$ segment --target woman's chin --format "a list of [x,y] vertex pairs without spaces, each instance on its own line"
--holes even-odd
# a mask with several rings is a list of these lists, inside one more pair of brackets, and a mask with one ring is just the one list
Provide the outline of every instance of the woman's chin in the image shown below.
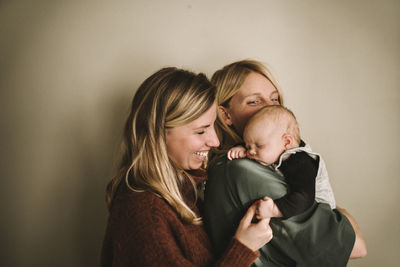
[[192,162],[189,167],[190,167],[191,171],[192,170],[200,169],[202,167],[204,160],[198,161],[200,160],[196,160],[196,162]]

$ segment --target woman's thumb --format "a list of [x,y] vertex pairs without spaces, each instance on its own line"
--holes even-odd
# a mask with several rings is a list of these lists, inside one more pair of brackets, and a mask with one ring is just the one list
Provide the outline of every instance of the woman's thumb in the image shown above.
[[256,207],[255,205],[251,205],[244,216],[241,221],[241,224],[246,227],[250,225],[254,216],[256,211]]

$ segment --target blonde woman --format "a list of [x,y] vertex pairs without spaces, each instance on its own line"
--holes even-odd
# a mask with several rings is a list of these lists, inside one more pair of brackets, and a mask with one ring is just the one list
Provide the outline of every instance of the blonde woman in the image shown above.
[[203,226],[199,212],[196,188],[206,180],[206,173],[201,167],[210,149],[220,144],[213,128],[216,117],[215,90],[205,76],[174,68],[165,68],[148,77],[138,89],[133,99],[130,113],[125,126],[121,161],[118,172],[107,187],[107,201],[110,213],[103,245],[101,263],[103,267],[112,266],[250,266],[260,254],[256,251],[273,237],[268,218],[252,225],[251,221],[255,213],[255,206],[251,207],[241,221],[224,254],[215,259],[213,255],[210,242]]
[[[228,245],[229,239],[234,233],[234,225],[238,224],[239,218],[254,201],[267,197],[274,199],[280,198],[287,194],[288,188],[285,179],[274,172],[269,168],[249,159],[239,159],[231,161],[226,158],[227,151],[233,146],[239,143],[243,143],[242,136],[244,127],[250,117],[263,107],[270,105],[283,105],[283,100],[278,85],[266,67],[258,61],[245,60],[230,64],[215,73],[212,78],[212,82],[216,87],[216,100],[218,107],[218,116],[216,124],[216,129],[221,145],[217,148],[213,149],[208,170],[209,178],[205,192],[205,222],[211,236],[212,241],[218,255],[222,255],[223,251]],[[260,249],[261,257],[255,262],[256,266],[315,266],[345,266],[350,258],[362,257],[366,255],[366,248],[364,239],[355,221],[349,213],[342,209],[331,209],[329,205],[314,203],[309,209],[299,215],[283,220],[272,219],[270,224],[275,237],[267,244]]]

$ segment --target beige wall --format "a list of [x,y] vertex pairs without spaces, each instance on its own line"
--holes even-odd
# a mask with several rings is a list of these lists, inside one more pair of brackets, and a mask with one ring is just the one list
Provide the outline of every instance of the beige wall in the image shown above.
[[132,95],[144,78],[161,67],[172,65],[212,74],[216,69],[235,60],[246,58],[258,59],[268,64],[282,85],[287,104],[297,115],[304,139],[312,144],[314,149],[325,156],[338,204],[348,209],[357,219],[368,242],[369,254],[367,258],[351,262],[348,266],[397,266],[400,234],[399,183],[400,166],[397,154],[399,150],[400,123],[400,2],[385,0],[322,1],[318,0],[198,1],[189,0],[159,1],[81,1],[2,1],[0,6],[1,170],[1,197],[3,209],[1,223],[2,266],[97,266],[106,217],[104,190],[118,146],[122,126]]

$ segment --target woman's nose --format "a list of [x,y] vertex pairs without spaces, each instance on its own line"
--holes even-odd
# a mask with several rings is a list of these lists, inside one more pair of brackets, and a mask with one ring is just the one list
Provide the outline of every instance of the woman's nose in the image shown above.
[[266,100],[265,105],[265,106],[280,105],[280,103],[276,101],[268,100]]
[[216,133],[214,129],[213,128],[210,132],[209,136],[207,140],[207,146],[212,147],[218,147],[220,144],[219,140]]
[[263,107],[264,106],[271,106],[277,104],[273,101],[269,100],[265,100]]

